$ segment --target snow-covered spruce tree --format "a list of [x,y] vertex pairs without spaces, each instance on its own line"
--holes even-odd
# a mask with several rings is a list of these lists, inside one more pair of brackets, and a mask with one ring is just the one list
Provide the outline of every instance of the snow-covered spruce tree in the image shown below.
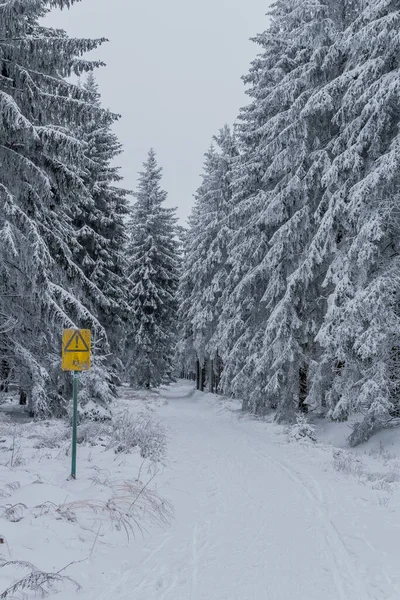
[[222,309],[223,295],[227,273],[227,248],[229,241],[229,215],[231,208],[231,166],[238,153],[234,135],[226,124],[213,139],[213,144],[205,156],[205,160],[202,183],[195,195],[195,205],[189,220],[189,227],[185,242],[184,262],[179,290],[180,310],[180,328],[179,351],[182,359],[195,358],[202,370],[206,362],[210,368],[207,374],[213,388],[214,372],[218,370],[219,354],[219,341],[217,333],[217,327]]
[[28,399],[32,413],[43,414],[64,409],[63,380],[60,371],[61,329],[65,326],[90,327],[97,336],[104,336],[104,330],[87,304],[88,295],[103,294],[85,275],[80,265],[75,262],[72,250],[79,242],[70,217],[72,204],[91,195],[80,174],[87,163],[85,144],[74,135],[77,126],[96,116],[100,123],[105,114],[91,102],[87,92],[65,81],[64,77],[92,70],[100,63],[86,61],[81,57],[88,51],[97,47],[102,40],[72,40],[62,31],[44,27],[38,23],[51,7],[68,8],[72,0],[7,0],[0,5],[0,158],[2,166],[0,173],[0,312],[6,315],[10,326],[2,329],[0,335],[0,351]]
[[366,2],[365,8],[348,28],[340,42],[332,49],[332,53],[341,54],[345,68],[335,85],[345,87],[343,101],[335,119],[340,130],[334,149],[335,159],[325,179],[332,198],[332,217],[340,224],[341,232],[337,254],[330,267],[326,281],[327,287],[335,287],[330,297],[328,314],[318,338],[325,351],[320,364],[330,366],[330,386],[326,392],[326,402],[332,419],[346,419],[353,409],[366,415],[350,437],[352,445],[365,440],[375,429],[399,414],[400,398],[399,378],[400,314],[399,302],[400,274],[399,236],[400,164],[400,109],[399,63],[400,43],[400,3],[388,0]]
[[138,188],[135,194],[136,201],[133,207],[129,227],[129,235],[127,251],[130,284],[129,301],[132,313],[129,329],[127,354],[128,358],[127,372],[130,380],[134,386],[149,388],[170,380],[173,374],[173,363],[176,339],[177,295],[179,272],[179,248],[176,209],[164,207],[167,194],[161,187],[162,169],[158,167],[154,150],[150,150],[147,160],[143,165],[143,170],[140,174]]
[[[221,323],[221,335],[225,342],[225,357],[224,388],[245,398],[244,407],[261,413],[269,406],[278,407],[280,390],[285,390],[290,380],[296,389],[298,382],[294,365],[286,369],[272,360],[267,364],[263,364],[265,330],[269,319],[286,289],[288,273],[294,268],[308,237],[311,219],[305,178],[312,140],[306,122],[300,122],[300,115],[315,89],[315,75],[323,57],[323,48],[331,41],[332,25],[326,14],[326,7],[317,0],[308,4],[284,1],[275,3],[271,16],[272,20],[269,30],[255,39],[264,51],[253,63],[245,82],[250,85],[248,92],[252,99],[252,103],[241,112],[239,130],[242,153],[234,171],[233,185],[235,206],[232,217],[234,232],[230,249],[229,261],[232,267],[227,288],[227,303]],[[280,358],[285,361],[290,351],[282,336],[291,330],[282,321],[278,339],[281,343]],[[274,366],[279,371],[274,378]]]
[[196,368],[198,370],[197,359],[193,344],[193,338],[192,323],[187,317],[187,313],[189,308],[192,295],[194,282],[188,267],[190,260],[190,255],[189,238],[194,209],[188,219],[188,228],[181,232],[181,269],[179,275],[179,283],[177,292],[178,312],[178,331],[175,358],[175,362],[178,373],[185,373],[196,374]]
[[353,17],[353,6],[339,0],[333,5],[320,0],[308,2],[282,0],[274,3],[270,28],[256,39],[264,51],[255,61],[245,81],[250,85],[251,104],[242,111],[239,132],[242,153],[234,174],[234,208],[232,221],[234,228],[229,259],[232,269],[226,290],[228,301],[221,322],[221,336],[224,340],[224,388],[244,398],[244,407],[258,413],[275,407],[278,420],[292,420],[297,409],[307,410],[306,400],[309,383],[309,370],[320,353],[314,339],[326,309],[326,299],[319,293],[332,247],[329,242],[335,234],[333,230],[324,242],[313,247],[314,236],[327,207],[323,177],[331,165],[330,145],[337,134],[337,125],[331,121],[341,97],[332,97],[325,91],[329,82],[340,70],[340,59],[328,68],[325,61],[328,52],[349,19]]
[[[115,185],[122,179],[113,161],[121,152],[121,145],[110,127],[119,117],[107,111],[100,123],[96,114],[86,120],[76,133],[86,144],[85,154],[88,160],[82,178],[90,192],[90,196],[84,197],[72,207],[73,224],[77,231],[78,246],[74,247],[74,256],[77,263],[81,265],[85,276],[103,292],[101,296],[95,295],[92,299],[93,309],[106,333],[110,346],[113,367],[117,367],[116,358],[119,362],[123,356],[126,325],[129,318],[129,310],[127,300],[128,286],[126,258],[124,252],[126,237],[126,228],[124,217],[128,214],[127,197],[129,192]],[[94,74],[90,72],[83,86],[95,106],[101,109],[100,96]]]

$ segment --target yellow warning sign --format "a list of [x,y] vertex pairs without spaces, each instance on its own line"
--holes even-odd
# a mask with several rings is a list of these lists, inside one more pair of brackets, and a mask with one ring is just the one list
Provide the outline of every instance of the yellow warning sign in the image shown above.
[[90,369],[91,349],[91,331],[84,329],[66,329],[63,331],[62,352],[62,369],[65,371],[87,371]]

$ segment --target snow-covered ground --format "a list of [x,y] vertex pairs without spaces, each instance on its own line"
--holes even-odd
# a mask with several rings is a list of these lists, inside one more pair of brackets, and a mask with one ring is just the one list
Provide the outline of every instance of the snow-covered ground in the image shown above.
[[[0,427],[0,479],[1,483],[0,536],[4,540],[0,552],[5,560],[29,561],[44,571],[53,573],[72,563],[64,572],[82,586],[79,597],[91,600],[400,600],[399,546],[400,542],[400,445],[398,432],[386,432],[370,441],[365,447],[350,451],[344,447],[347,425],[315,425],[318,442],[298,439],[288,430],[269,422],[242,415],[238,403],[193,391],[192,384],[180,382],[143,401],[126,388],[119,403],[120,409],[148,414],[165,427],[168,438],[166,459],[156,463],[142,459],[138,453],[126,454],[105,448],[107,440],[96,438],[90,446],[91,430],[85,432],[86,443],[78,449],[78,481],[69,481],[69,431],[59,424],[17,423],[14,437],[7,434],[10,425]],[[0,592],[27,573],[10,565],[0,570]],[[117,517],[133,507],[139,523],[146,531],[124,529],[124,520]],[[70,600],[76,594],[73,582],[55,582],[60,600]],[[118,509],[111,512],[104,508],[112,500]],[[174,509],[174,517],[167,523],[170,504]],[[137,491],[146,487],[137,499]]]

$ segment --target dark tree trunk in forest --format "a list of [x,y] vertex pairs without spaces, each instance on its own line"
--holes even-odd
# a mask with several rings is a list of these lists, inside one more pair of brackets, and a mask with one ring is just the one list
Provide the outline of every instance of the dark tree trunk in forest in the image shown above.
[[206,366],[204,365],[201,369],[200,387],[200,391],[204,392],[205,383],[206,377]]
[[33,399],[31,390],[30,390],[27,396],[28,409],[28,413],[30,418],[34,418],[35,416],[35,408],[33,403]]
[[303,413],[308,413],[308,406],[306,403],[308,392],[308,374],[309,368],[308,364],[303,363],[300,367],[299,372],[299,402],[298,406],[299,410]]
[[25,390],[21,389],[20,388],[19,395],[20,393],[19,400],[19,404],[24,406],[27,405],[27,393]]
[[198,359],[196,362],[196,386],[197,390],[200,390],[200,363]]

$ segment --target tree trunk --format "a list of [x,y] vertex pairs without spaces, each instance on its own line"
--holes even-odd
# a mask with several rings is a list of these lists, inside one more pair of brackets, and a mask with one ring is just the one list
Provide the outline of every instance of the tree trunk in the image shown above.
[[200,378],[200,363],[198,359],[196,362],[196,389],[199,390],[200,390],[201,385]]
[[35,412],[32,395],[32,390],[30,390],[28,394],[27,400],[28,406],[28,413],[30,418],[34,418],[35,416]]
[[201,368],[200,387],[200,391],[204,392],[205,383],[206,377],[206,369],[205,365]]
[[299,367],[299,402],[298,407],[301,412],[305,414],[308,413],[308,406],[306,403],[308,392],[308,374],[309,368],[308,364],[304,363]]
[[25,390],[21,389],[20,388],[19,395],[19,405],[27,406],[27,393]]

